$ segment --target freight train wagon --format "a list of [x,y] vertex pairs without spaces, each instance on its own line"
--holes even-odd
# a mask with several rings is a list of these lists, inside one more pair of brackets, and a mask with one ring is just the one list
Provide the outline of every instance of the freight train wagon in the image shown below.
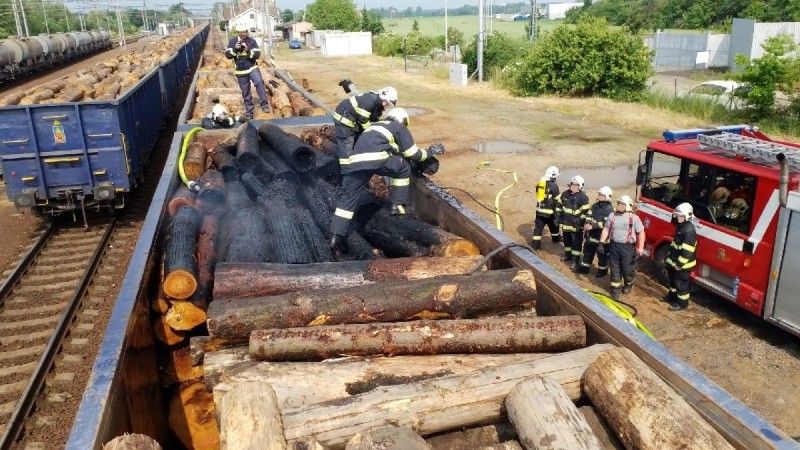
[[111,34],[105,30],[98,31],[59,33],[48,35],[44,34],[27,38],[13,37],[0,40],[0,82],[17,79],[22,76],[40,69],[53,67],[75,59],[108,49],[112,47]]
[[141,180],[152,149],[159,135],[164,122],[180,94],[181,87],[191,67],[195,65],[209,30],[207,26],[178,49],[176,55],[145,76],[122,96],[114,100],[8,106],[0,109],[0,159],[7,188],[7,196],[17,207],[32,208],[34,213],[56,215],[81,211],[85,217],[87,209],[124,208],[126,196]]
[[[176,163],[186,132],[179,131],[174,137],[170,154],[136,247],[93,370],[93,380],[85,392],[67,446],[69,450],[99,449],[107,442],[125,432],[148,432],[148,426],[156,427],[151,416],[163,416],[163,409],[155,415],[155,408],[163,408],[156,399],[160,398],[157,361],[153,348],[149,314],[150,302],[154,299],[161,279],[160,274],[162,231],[169,199],[180,182]],[[782,432],[713,383],[663,346],[645,335],[608,309],[559,272],[527,250],[512,247],[494,257],[493,268],[516,267],[531,270],[535,276],[538,315],[579,315],[585,320],[588,343],[610,343],[630,349],[672,387],[709,423],[737,449],[796,449],[800,446]],[[502,246],[515,244],[512,240],[429,180],[422,178],[412,181],[411,205],[421,219],[473,241],[485,255]],[[284,128],[298,135],[303,127]],[[228,134],[223,131],[204,131],[198,134]]]

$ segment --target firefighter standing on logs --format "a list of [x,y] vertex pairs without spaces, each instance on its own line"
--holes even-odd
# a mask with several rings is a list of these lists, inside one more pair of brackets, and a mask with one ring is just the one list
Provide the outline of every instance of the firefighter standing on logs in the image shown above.
[[[632,211],[633,203],[629,196],[623,195],[617,200],[615,212],[608,216],[600,238],[601,243],[611,242],[607,245],[610,270],[610,297],[618,301],[620,290],[626,294],[631,291],[635,280],[636,262],[638,256],[644,255],[645,233],[643,223],[639,217]],[[604,252],[607,247],[602,245],[598,247],[598,251]]]
[[257,65],[257,61],[260,56],[260,50],[255,39],[248,36],[248,30],[246,26],[238,25],[236,28],[237,36],[230,40],[225,54],[228,59],[233,59],[235,63],[235,74],[242,93],[243,100],[246,108],[246,119],[253,119],[254,115],[254,106],[251,91],[251,80],[259,95],[261,107],[263,112],[269,112],[269,107],[265,85],[260,71]]
[[408,200],[412,168],[408,161],[425,161],[445,153],[443,144],[433,144],[427,150],[417,147],[408,128],[409,116],[403,108],[394,108],[386,115],[386,120],[373,123],[358,140],[350,156],[339,160],[342,177],[341,196],[338,201],[331,224],[332,239],[329,245],[334,252],[345,252],[345,240],[352,219],[368,186],[370,178],[376,174],[390,177],[391,215],[406,215],[406,204]]
[[583,229],[584,235],[583,251],[581,260],[576,266],[576,273],[588,274],[595,256],[597,253],[598,265],[596,276],[598,278],[603,278],[608,272],[608,258],[605,252],[597,252],[598,246],[602,245],[600,239],[606,220],[613,213],[614,208],[611,203],[612,189],[608,186],[603,186],[598,191],[597,201],[592,205],[590,210],[586,217]]
[[552,240],[555,244],[561,242],[561,236],[558,223],[556,217],[556,205],[560,190],[556,182],[556,179],[560,173],[558,167],[552,166],[546,170],[544,175],[538,183],[536,189],[537,199],[537,203],[532,242],[532,248],[536,250],[541,249],[542,234],[545,226],[549,228]]
[[569,185],[568,190],[562,193],[558,200],[556,210],[556,214],[561,225],[561,231],[563,235],[564,249],[565,254],[562,260],[568,264],[573,263],[578,266],[580,258],[583,240],[583,227],[587,213],[590,208],[589,202],[589,198],[584,191],[584,178],[579,175],[571,179]]
[[[361,134],[369,127],[372,122],[378,121],[385,112],[396,105],[398,98],[397,91],[392,87],[386,87],[377,92],[368,92],[351,96],[338,104],[332,116],[334,121],[336,141],[336,157],[340,159],[346,159],[353,154],[355,144]],[[348,83],[345,87],[347,92],[352,83]]]
[[693,215],[693,209],[690,203],[683,203],[678,205],[673,213],[673,221],[676,225],[675,233],[665,263],[669,278],[669,293],[665,296],[664,300],[670,303],[669,311],[676,311],[688,308],[690,296],[690,273],[696,265],[696,255],[697,243],[695,226],[690,222]]

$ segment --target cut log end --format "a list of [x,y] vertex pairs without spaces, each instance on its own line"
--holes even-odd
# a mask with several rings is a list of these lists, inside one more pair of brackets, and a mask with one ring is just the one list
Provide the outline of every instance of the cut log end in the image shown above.
[[206,322],[206,312],[200,307],[191,302],[172,302],[171,306],[165,315],[165,319],[172,329],[179,331],[188,331]]
[[471,241],[464,239],[458,239],[446,244],[436,256],[451,257],[477,256],[481,255],[480,249]]
[[197,281],[194,275],[186,270],[180,269],[167,274],[163,283],[163,289],[166,295],[172,298],[181,300],[189,298],[194,293],[197,288]]

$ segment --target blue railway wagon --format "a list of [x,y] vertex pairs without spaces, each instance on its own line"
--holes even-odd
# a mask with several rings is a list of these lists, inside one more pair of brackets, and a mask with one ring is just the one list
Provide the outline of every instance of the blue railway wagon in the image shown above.
[[94,101],[5,107],[0,110],[0,158],[7,187],[7,197],[18,207],[31,207],[35,213],[57,214],[79,210],[124,207],[125,197],[139,182],[165,118],[175,102],[191,65],[186,58],[195,57],[208,32],[206,27],[178,50],[176,55],[143,78],[120,98],[110,101]]
[[[174,137],[169,157],[134,251],[93,370],[92,379],[83,396],[66,448],[70,450],[99,449],[113,438],[126,432],[148,433],[156,439],[163,438],[165,418],[165,401],[161,398],[156,355],[152,347],[142,344],[152,340],[148,310],[159,281],[160,242],[169,199],[180,182],[176,161],[186,132],[179,131]],[[675,389],[706,420],[737,449],[799,449],[800,445],[694,369],[658,342],[649,338],[597,301],[569,279],[527,250],[512,247],[494,257],[493,264],[497,267],[517,267],[529,269],[534,273],[537,291],[537,314],[542,315],[579,315],[585,319],[588,343],[611,343],[629,348]],[[466,207],[462,203],[427,179],[413,179],[410,203],[420,218],[473,241],[484,255],[499,247],[514,244],[513,240]],[[298,134],[304,127],[295,126],[286,128]],[[207,133],[227,135],[227,131],[201,131]]]

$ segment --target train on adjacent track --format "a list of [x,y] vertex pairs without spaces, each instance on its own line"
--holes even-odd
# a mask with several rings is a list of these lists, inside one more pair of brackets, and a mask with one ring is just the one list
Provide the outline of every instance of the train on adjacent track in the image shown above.
[[49,35],[45,34],[28,37],[12,37],[5,39],[0,39],[0,82],[15,80],[31,72],[45,68],[51,67],[104,50],[110,49],[112,45],[111,34],[103,29],[98,31],[57,33]]

